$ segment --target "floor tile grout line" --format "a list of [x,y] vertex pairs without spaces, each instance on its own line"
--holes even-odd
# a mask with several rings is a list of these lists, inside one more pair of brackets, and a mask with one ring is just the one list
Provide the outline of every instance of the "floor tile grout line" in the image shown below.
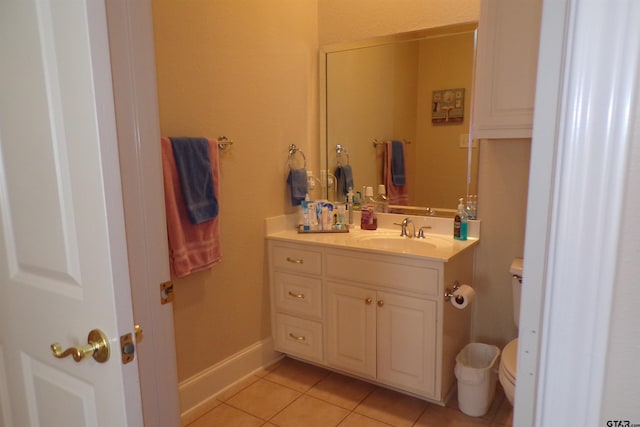
[[[272,420],[285,410],[295,402],[301,398],[303,395],[304,397],[304,393],[300,393],[297,397],[290,402],[278,411],[268,419],[267,418],[267,422],[272,422]],[[273,424],[277,425],[278,424],[272,423]]]
[[424,407],[421,412],[413,422],[411,425],[413,426],[411,427],[416,426],[416,425],[426,412],[428,408],[429,408],[431,404],[427,402],[427,403]]
[[376,423],[383,424],[390,427],[394,427],[393,425],[381,420],[374,418],[370,416],[358,413],[354,411],[351,411],[349,415],[343,419],[336,427],[339,427],[346,419],[350,415],[355,414],[361,417],[369,419],[376,422]]

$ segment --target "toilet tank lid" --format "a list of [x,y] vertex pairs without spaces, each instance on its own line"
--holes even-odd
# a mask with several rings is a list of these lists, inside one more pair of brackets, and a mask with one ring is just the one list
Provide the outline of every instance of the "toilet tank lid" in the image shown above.
[[523,259],[521,258],[515,258],[512,262],[511,264],[510,271],[511,274],[516,275],[522,277],[523,273]]

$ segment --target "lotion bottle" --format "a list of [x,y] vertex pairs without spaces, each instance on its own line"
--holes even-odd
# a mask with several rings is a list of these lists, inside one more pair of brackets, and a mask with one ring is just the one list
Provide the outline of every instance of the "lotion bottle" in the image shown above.
[[458,211],[454,219],[454,239],[463,241],[467,240],[468,226],[468,218],[463,201],[463,198],[459,198]]

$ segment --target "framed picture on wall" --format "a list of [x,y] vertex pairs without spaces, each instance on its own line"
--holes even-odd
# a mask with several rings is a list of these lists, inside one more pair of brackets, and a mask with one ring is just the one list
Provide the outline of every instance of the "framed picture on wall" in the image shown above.
[[454,89],[433,90],[432,101],[432,124],[458,124],[463,122],[464,118],[464,102],[465,88],[456,88]]

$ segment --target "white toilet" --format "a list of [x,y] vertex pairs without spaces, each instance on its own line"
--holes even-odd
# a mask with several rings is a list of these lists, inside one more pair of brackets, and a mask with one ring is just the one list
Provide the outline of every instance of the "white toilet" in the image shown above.
[[[513,405],[514,401],[515,391],[518,343],[517,338],[508,343],[502,351],[502,356],[500,361],[498,374],[499,380],[503,388],[508,401]],[[521,258],[513,259],[510,270],[512,275],[513,299],[513,312],[515,325],[519,327],[520,303],[522,280],[523,261]]]

